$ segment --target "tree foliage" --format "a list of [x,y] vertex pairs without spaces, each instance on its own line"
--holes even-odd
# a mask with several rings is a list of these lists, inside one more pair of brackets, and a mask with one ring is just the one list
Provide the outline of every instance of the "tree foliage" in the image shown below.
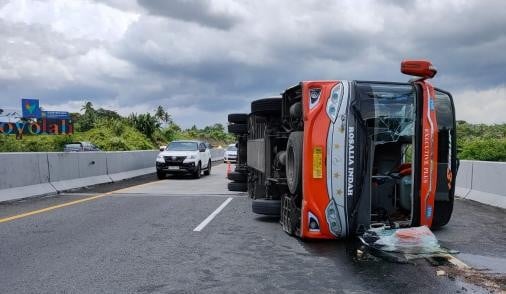
[[13,135],[0,135],[0,152],[62,151],[65,144],[78,141],[90,141],[104,151],[158,149],[158,146],[177,139],[201,139],[210,141],[211,143],[223,145],[233,141],[233,137],[225,133],[222,124],[216,124],[199,130],[195,125],[190,130],[183,130],[172,120],[172,116],[161,106],[156,109],[154,115],[150,113],[132,114],[127,117],[123,117],[115,111],[102,108],[95,109],[93,103],[88,101],[81,108],[81,113],[71,113],[75,133],[71,135],[25,135],[19,140]]
[[96,110],[93,107],[93,103],[88,101],[81,107],[81,111],[84,111],[84,114],[81,116],[77,122],[77,126],[76,127],[79,131],[84,132],[92,129],[95,125],[97,118]]
[[140,132],[147,136],[149,138],[154,139],[154,135],[156,131],[160,128],[161,124],[158,121],[156,117],[151,115],[150,113],[142,114],[137,115],[137,114],[132,113],[128,118],[129,123],[134,127]]
[[486,124],[470,124],[464,121],[457,121],[457,144],[459,151],[458,155],[460,159],[493,161],[506,161],[506,124],[484,125]]

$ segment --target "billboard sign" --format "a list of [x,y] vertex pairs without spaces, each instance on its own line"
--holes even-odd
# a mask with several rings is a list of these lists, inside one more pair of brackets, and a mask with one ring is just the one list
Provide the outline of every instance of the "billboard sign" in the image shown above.
[[70,114],[69,112],[57,111],[42,111],[41,114],[42,114],[42,118],[53,119],[61,119],[59,120],[66,119],[70,119]]
[[37,99],[23,99],[21,100],[22,108],[22,114],[23,118],[41,118],[41,111],[39,105],[39,100]]
[[0,134],[7,135],[11,135],[22,136],[23,134],[38,135],[64,135],[73,133],[73,126],[71,120],[52,120],[44,119],[40,122],[23,121],[11,122],[0,122]]

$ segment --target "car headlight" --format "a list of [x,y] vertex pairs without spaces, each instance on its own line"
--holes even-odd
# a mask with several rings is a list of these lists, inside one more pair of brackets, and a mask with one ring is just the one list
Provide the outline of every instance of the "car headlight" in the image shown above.
[[164,157],[162,155],[158,155],[156,159],[157,162],[163,162],[161,163],[165,162]]
[[336,119],[339,111],[340,104],[342,100],[343,92],[341,83],[338,83],[332,90],[327,105],[327,113],[332,122],[335,122]]
[[188,159],[196,159],[196,155],[191,155],[186,158]]

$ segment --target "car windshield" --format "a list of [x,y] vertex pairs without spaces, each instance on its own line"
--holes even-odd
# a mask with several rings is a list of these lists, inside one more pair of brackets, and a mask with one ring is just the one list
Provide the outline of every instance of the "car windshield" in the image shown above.
[[195,142],[172,142],[168,144],[166,148],[167,151],[194,151],[198,150],[198,144]]
[[229,146],[227,147],[227,151],[237,151],[237,147],[235,145],[233,146]]
[[362,120],[366,122],[368,127],[374,129],[369,133],[374,137],[374,141],[387,142],[395,142],[402,136],[412,136],[414,131],[415,105],[414,106],[415,96],[415,91],[412,85],[406,84],[387,84],[365,83],[358,83],[357,86],[359,98],[356,106],[361,116]]
[[79,144],[67,144],[66,143],[65,148],[76,149],[80,149],[81,147],[81,145]]

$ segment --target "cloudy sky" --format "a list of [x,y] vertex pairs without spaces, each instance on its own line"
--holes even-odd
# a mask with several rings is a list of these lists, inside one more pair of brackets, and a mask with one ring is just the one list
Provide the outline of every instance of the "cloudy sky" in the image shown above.
[[163,105],[184,128],[195,124],[200,127],[217,122],[226,123],[226,113],[248,111],[251,100],[279,93],[301,80],[316,79],[357,79],[405,81],[409,78],[399,73],[399,61],[404,58],[429,58],[440,71],[433,83],[453,93],[457,107],[457,118],[473,122],[495,123],[506,122],[506,1],[468,0],[456,1],[393,1],[282,0],[270,1],[248,0],[52,0],[0,0],[0,107],[20,109],[20,97],[38,97],[46,110],[78,111],[85,101],[126,114],[153,111],[157,105]]

